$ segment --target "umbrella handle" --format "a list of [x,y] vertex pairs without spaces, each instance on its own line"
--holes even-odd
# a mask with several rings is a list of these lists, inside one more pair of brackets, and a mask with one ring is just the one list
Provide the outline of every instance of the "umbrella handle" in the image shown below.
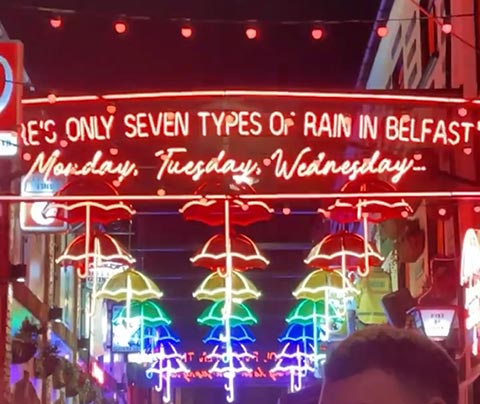
[[359,270],[359,275],[362,276],[366,276],[368,275],[370,270],[369,265],[369,251],[368,230],[368,226],[367,217],[364,213],[362,216],[363,217],[363,221],[364,243],[365,264],[365,268],[364,271]]

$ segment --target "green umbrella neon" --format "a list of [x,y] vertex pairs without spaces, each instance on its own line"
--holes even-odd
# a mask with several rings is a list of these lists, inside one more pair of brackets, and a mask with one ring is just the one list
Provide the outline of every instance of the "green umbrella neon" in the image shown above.
[[[137,301],[133,301],[130,307],[130,318],[139,318],[142,325],[148,327],[158,327],[162,325],[170,325],[172,321],[166,313],[156,302],[150,301],[141,302]],[[127,312],[127,308],[125,306],[112,321],[124,320],[128,320]]]
[[338,313],[338,312],[332,304],[328,304],[328,313],[327,311],[327,307],[324,300],[320,300],[315,302],[310,300],[301,300],[290,312],[285,321],[290,324],[291,323],[304,325],[308,325],[315,322],[319,325],[326,325],[327,321],[327,317],[330,321],[337,322],[344,322],[344,317]]
[[[223,300],[215,303],[207,307],[198,318],[197,320],[199,324],[211,327],[215,327],[223,324],[224,320],[223,310],[225,303]],[[254,325],[258,323],[258,320],[249,308],[244,304],[232,303],[232,308],[230,318],[229,320],[232,326],[243,325]]]

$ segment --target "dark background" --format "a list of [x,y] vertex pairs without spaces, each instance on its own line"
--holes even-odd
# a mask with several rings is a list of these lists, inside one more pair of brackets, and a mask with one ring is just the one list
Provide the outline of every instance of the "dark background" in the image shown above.
[[[46,94],[50,92],[83,94],[106,91],[181,90],[218,88],[267,89],[351,89],[355,84],[372,23],[345,23],[326,26],[324,40],[314,41],[310,37],[311,24],[279,24],[280,20],[312,21],[319,20],[374,19],[379,4],[378,0],[299,0],[157,1],[101,1],[96,0],[72,1],[4,1],[0,7],[0,18],[11,38],[21,39],[25,45],[25,66],[36,90],[31,96]],[[173,328],[183,340],[181,348],[187,351],[201,348],[201,339],[208,330],[197,326],[195,320],[207,303],[194,301],[190,295],[210,271],[192,267],[189,260],[197,248],[218,230],[196,223],[186,223],[178,213],[178,205],[149,206],[136,206],[138,213],[131,228],[127,224],[110,228],[132,249],[138,260],[140,268],[156,280],[165,293],[162,306],[174,319]],[[264,351],[280,349],[276,339],[285,326],[284,318],[294,303],[291,292],[308,271],[302,262],[314,239],[318,240],[328,229],[317,216],[314,208],[294,209],[289,217],[281,214],[282,205],[276,205],[277,213],[270,222],[249,226],[244,232],[254,240],[271,262],[266,270],[248,272],[248,276],[263,293],[261,300],[250,305],[261,321],[252,331],[259,341],[251,349]],[[66,16],[63,29],[53,30],[48,23],[49,14],[24,8],[28,5],[69,8],[78,11]],[[240,403],[275,403],[280,390],[245,389],[240,390]],[[120,37],[112,31],[112,20],[120,13],[145,16],[151,19],[130,21],[127,35]],[[251,42],[245,38],[243,23],[226,23],[249,19],[259,19],[259,39]],[[171,21],[170,17],[190,17],[195,30],[194,38],[186,41],[179,33],[180,23]],[[197,390],[194,403],[222,402],[223,390],[219,387],[210,396],[203,390]],[[223,20],[218,23],[206,23],[205,19]]]

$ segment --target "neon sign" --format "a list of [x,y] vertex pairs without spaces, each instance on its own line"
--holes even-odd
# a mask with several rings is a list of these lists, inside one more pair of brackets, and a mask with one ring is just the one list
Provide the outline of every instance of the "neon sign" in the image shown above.
[[480,352],[479,348],[480,326],[480,247],[479,232],[473,229],[468,229],[465,234],[462,249],[460,282],[464,289],[464,306],[467,312],[466,325],[466,329],[472,331],[472,352],[476,357]]
[[[27,177],[39,174],[45,179],[90,176],[106,177],[116,185],[138,183],[137,177],[150,176],[148,183],[170,183],[180,187],[185,183],[197,182],[210,175],[257,179],[261,189],[262,183],[287,187],[286,182],[302,180],[306,181],[336,176],[351,180],[367,174],[379,175],[396,184],[409,174],[426,172],[425,162],[413,148],[467,146],[480,130],[480,123],[470,114],[462,117],[456,112],[461,99],[408,98],[398,111],[398,97],[385,94],[381,96],[354,94],[347,100],[347,94],[269,92],[233,92],[169,93],[103,96],[105,100],[114,100],[117,108],[114,114],[107,113],[101,96],[66,98],[54,106],[44,105],[38,110],[41,100],[25,100],[26,119],[22,126],[21,137],[24,146]],[[350,144],[360,144],[369,150],[347,159],[342,151]],[[388,154],[389,145],[401,144],[412,148],[412,152],[399,155]]]

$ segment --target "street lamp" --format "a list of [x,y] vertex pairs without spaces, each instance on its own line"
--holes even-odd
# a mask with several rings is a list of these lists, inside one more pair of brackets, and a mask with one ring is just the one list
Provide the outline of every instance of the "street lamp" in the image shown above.
[[417,305],[406,313],[412,317],[415,328],[420,330],[429,338],[435,341],[445,341],[450,335],[453,323],[455,319],[456,311],[456,307],[448,305],[442,306],[427,306]]

